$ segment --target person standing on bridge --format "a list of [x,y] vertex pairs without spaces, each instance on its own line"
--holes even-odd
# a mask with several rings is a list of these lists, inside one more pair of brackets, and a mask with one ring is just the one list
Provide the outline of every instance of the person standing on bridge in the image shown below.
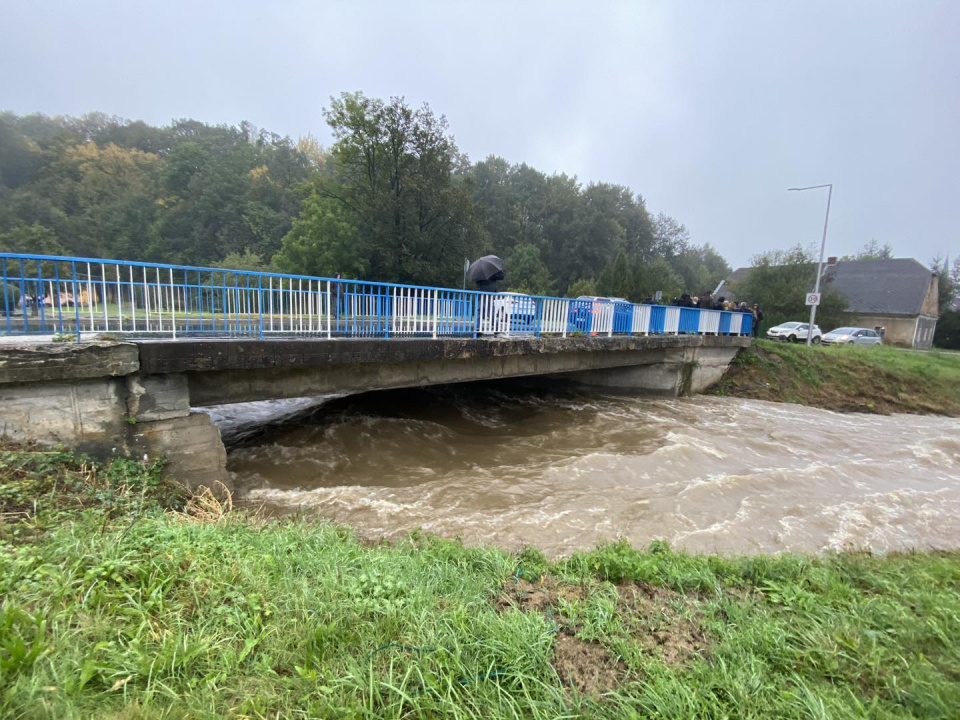
[[752,310],[753,317],[752,336],[755,338],[759,337],[759,333],[760,325],[763,319],[764,314],[759,304],[754,304]]

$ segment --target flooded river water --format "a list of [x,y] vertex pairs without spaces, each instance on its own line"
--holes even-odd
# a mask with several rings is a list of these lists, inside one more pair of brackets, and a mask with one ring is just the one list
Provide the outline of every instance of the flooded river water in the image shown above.
[[[530,543],[555,556],[621,537],[640,547],[659,537],[690,551],[729,553],[867,548],[881,552],[904,549],[960,547],[960,420],[936,417],[844,415],[799,406],[710,397],[662,400],[587,391],[542,389],[509,383],[377,393],[331,400],[310,412],[302,402],[286,406],[294,419],[266,430],[229,451],[229,464],[241,502],[277,513],[315,513],[354,526],[364,535],[393,537],[417,529],[513,549]],[[215,411],[229,431],[250,410]]]

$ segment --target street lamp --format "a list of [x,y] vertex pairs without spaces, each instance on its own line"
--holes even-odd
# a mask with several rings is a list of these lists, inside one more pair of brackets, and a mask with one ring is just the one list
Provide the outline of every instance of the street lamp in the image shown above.
[[820,251],[820,255],[817,274],[816,276],[814,293],[818,295],[817,304],[811,304],[810,326],[808,330],[807,345],[811,346],[817,306],[819,300],[820,284],[827,231],[832,193],[832,184],[824,184],[820,185],[798,188],[788,188],[788,191],[802,191],[815,189],[828,188],[828,198],[826,210],[826,214]]

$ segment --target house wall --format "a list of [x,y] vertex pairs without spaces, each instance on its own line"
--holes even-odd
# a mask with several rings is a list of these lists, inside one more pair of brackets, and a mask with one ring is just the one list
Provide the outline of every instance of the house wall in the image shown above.
[[938,276],[931,274],[930,284],[928,287],[921,310],[921,315],[936,318],[939,314],[939,297]]
[[917,322],[917,316],[904,317],[877,315],[860,315],[851,313],[847,315],[849,324],[853,326],[869,328],[881,327],[885,328],[884,339],[884,344],[893,344],[907,346],[913,346]]
[[920,316],[915,337],[914,347],[923,348],[927,348],[932,347],[932,342],[938,317]]

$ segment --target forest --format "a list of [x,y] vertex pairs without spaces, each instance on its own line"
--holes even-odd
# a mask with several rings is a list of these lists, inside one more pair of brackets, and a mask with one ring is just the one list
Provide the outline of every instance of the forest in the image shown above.
[[0,113],[0,250],[266,270],[454,287],[461,286],[463,261],[490,253],[503,257],[506,277],[501,289],[556,295],[604,294],[639,300],[659,290],[667,300],[686,290],[696,294],[715,287],[731,268],[709,244],[695,244],[681,221],[648,209],[641,195],[628,187],[602,182],[583,183],[573,175],[548,173],[493,155],[474,163],[460,151],[445,118],[426,105],[412,108],[402,97],[383,101],[360,93],[342,93],[324,111],[334,142],[326,149],[311,134],[292,139],[249,124],[213,125],[182,118],[162,127],[95,113],[70,118]]

